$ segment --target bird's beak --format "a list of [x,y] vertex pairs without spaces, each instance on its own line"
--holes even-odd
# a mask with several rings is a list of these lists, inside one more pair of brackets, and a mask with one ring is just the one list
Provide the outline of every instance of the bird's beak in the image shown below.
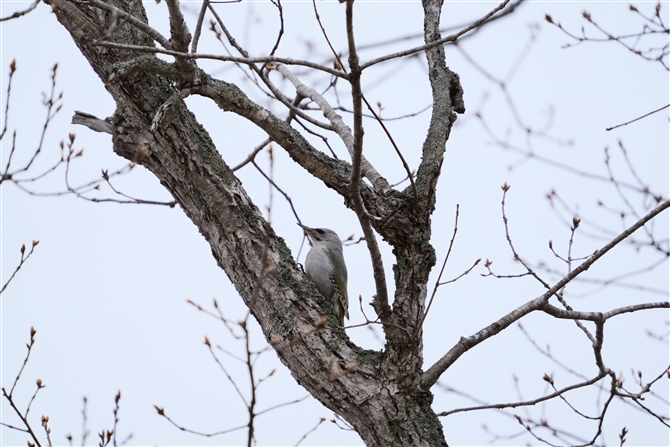
[[311,228],[306,226],[299,223],[296,224],[299,226],[307,233],[311,230]]
[[298,225],[303,229],[309,240],[310,244],[314,245],[313,244],[313,229],[299,223],[296,225]]

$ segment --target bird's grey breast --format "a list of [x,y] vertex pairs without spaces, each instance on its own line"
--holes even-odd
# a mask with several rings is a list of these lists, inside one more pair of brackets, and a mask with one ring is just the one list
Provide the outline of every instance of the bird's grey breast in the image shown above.
[[328,298],[332,297],[333,291],[333,284],[331,278],[333,267],[330,257],[327,252],[327,247],[320,245],[315,245],[309,252],[306,258],[305,267],[307,276],[316,284],[317,288],[321,294]]

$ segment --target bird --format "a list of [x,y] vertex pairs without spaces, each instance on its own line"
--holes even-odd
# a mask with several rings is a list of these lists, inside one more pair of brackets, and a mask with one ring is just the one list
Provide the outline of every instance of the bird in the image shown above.
[[326,228],[311,228],[298,223],[308,237],[312,247],[307,255],[305,263],[305,273],[316,286],[318,290],[322,295],[333,303],[340,325],[344,327],[344,316],[349,320],[347,282],[347,270],[343,255],[343,248],[341,240],[335,232]]

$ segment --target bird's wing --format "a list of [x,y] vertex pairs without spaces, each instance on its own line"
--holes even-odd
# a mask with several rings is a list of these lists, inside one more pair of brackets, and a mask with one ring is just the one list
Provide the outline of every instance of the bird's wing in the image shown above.
[[[347,292],[346,285],[337,280],[334,276],[332,279],[334,286],[333,295],[333,301],[338,303],[342,310],[343,315],[349,320],[348,303],[348,296]],[[340,319],[343,326],[343,322],[344,324],[343,318]]]

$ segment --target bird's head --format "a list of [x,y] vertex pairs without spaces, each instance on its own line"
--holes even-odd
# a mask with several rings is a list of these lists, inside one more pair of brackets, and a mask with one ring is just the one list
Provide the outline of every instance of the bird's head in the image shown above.
[[333,247],[337,247],[342,248],[342,244],[341,240],[337,234],[333,231],[329,229],[325,228],[312,228],[305,226],[301,224],[297,224],[302,227],[305,233],[308,237],[312,246],[320,244],[326,244]]

